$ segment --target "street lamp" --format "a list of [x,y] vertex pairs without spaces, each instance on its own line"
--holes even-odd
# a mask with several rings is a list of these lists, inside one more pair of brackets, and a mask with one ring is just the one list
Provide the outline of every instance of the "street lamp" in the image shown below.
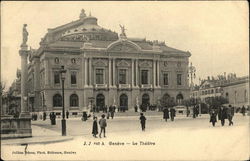
[[63,105],[62,112],[62,118],[61,122],[62,126],[62,136],[66,136],[66,125],[65,114],[64,99],[64,83],[65,79],[66,71],[64,68],[64,66],[61,66],[60,75],[61,75],[62,85],[62,107]]

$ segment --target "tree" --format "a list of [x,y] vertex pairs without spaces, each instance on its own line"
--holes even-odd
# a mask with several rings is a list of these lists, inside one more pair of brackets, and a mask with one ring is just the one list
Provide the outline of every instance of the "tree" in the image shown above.
[[214,97],[209,97],[205,98],[205,102],[210,106],[210,108],[218,109],[221,105],[228,103],[228,100],[225,98],[221,96],[218,96]]
[[176,101],[175,103],[174,97],[169,97],[165,98],[167,97],[162,97],[160,101],[161,106],[172,107],[176,105]]

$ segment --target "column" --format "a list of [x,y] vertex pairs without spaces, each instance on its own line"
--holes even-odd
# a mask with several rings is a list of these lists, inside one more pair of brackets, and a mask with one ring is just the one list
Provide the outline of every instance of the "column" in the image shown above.
[[39,57],[34,57],[34,95],[35,93],[34,102],[34,107],[40,111],[43,110],[45,110],[43,105],[41,108],[40,95],[40,79],[39,75],[40,71],[40,62]]
[[88,72],[87,67],[88,69],[88,63],[87,65],[88,61],[87,58],[84,58],[84,64],[85,68],[84,71],[85,69],[84,76],[84,80],[85,78],[84,85],[86,88],[88,85]]
[[44,62],[45,60],[45,88],[49,86],[49,63],[47,58],[45,58]]
[[21,56],[21,111],[20,118],[30,118],[29,110],[27,102],[28,101],[27,88],[27,82],[26,84],[28,75],[27,66],[27,62],[28,52],[29,52],[26,48],[26,50],[23,49],[19,51],[19,55]]
[[109,87],[113,86],[112,85],[112,80],[111,71],[112,73],[111,68],[112,64],[111,63],[111,59],[109,59],[109,73],[108,71],[109,75]]
[[89,58],[89,86],[92,86],[93,82],[92,84],[92,74],[91,76],[92,72],[92,58]]
[[134,70],[134,60],[132,58],[131,63],[132,61],[131,65],[132,63],[131,72],[131,76],[132,74],[131,79],[131,87],[134,87],[134,73],[135,75]]
[[153,60],[153,87],[156,87],[156,62],[157,61]]
[[138,87],[138,59],[136,59],[135,65],[136,67],[135,68],[136,70],[135,71],[136,79],[135,86]]
[[113,86],[115,86],[115,75],[116,77],[115,70],[115,59],[113,59]]
[[160,78],[160,70],[159,65],[160,61],[158,59],[157,64],[157,85],[159,88],[160,84],[160,80],[159,82]]

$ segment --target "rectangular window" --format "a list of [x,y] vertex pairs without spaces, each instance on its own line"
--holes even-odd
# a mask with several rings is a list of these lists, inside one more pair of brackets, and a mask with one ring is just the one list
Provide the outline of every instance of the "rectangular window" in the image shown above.
[[168,85],[168,74],[166,73],[164,73],[163,77],[164,85]]
[[120,69],[119,72],[119,84],[126,84],[126,69]]
[[104,78],[103,79],[104,76],[104,70],[102,69],[96,69],[96,84],[104,84],[104,80],[103,82]]
[[72,72],[71,75],[71,84],[75,84],[73,85],[77,84],[77,73],[76,72]]
[[148,84],[148,70],[142,70],[141,73],[141,84]]
[[60,84],[60,73],[58,72],[54,72],[54,84]]
[[182,79],[181,81],[182,74],[177,74],[177,85],[182,85]]

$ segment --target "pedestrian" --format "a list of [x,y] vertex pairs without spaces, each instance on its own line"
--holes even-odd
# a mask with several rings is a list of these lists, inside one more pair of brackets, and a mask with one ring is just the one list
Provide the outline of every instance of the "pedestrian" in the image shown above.
[[187,108],[186,117],[189,117],[190,111],[187,105]]
[[66,113],[66,117],[68,120],[69,116],[69,111],[67,109]]
[[194,105],[193,110],[193,118],[196,118],[196,107]]
[[138,108],[136,104],[134,107],[135,112],[139,111],[138,110]]
[[53,111],[52,114],[52,125],[56,125],[56,115]]
[[107,125],[106,118],[105,120],[105,116],[103,113],[100,120],[99,119],[99,123],[101,130],[99,136],[101,138],[102,131],[104,133],[104,137],[106,137],[105,133],[106,129],[105,131]]
[[227,109],[225,107],[221,106],[219,110],[218,115],[219,120],[221,120],[221,124],[223,127],[225,123],[225,119],[227,119]]
[[212,109],[210,115],[210,122],[212,122],[212,125],[215,126],[216,121],[217,123],[216,115],[217,115],[214,109]]
[[49,116],[51,123],[52,126],[52,112],[50,112]]
[[[84,111],[82,117],[82,121],[86,121],[88,117],[87,114],[88,113]],[[94,115],[94,117],[95,117],[95,116]]]
[[94,118],[92,130],[93,137],[97,138],[97,136],[96,136],[98,133],[98,128],[97,121],[97,117],[95,116]]
[[142,114],[144,113],[140,113],[140,120],[142,131],[145,131],[146,117]]
[[176,111],[172,106],[170,109],[170,113],[171,121],[174,121],[175,113],[176,115]]
[[45,111],[43,113],[43,121],[47,120],[46,119],[46,117],[47,115]]
[[110,111],[111,117],[113,120],[115,109],[115,107],[113,105],[111,108],[111,113]]
[[166,123],[168,118],[169,120],[169,111],[167,107],[166,106],[163,110],[163,119],[165,119]]
[[230,104],[229,107],[227,111],[227,117],[229,121],[229,126],[233,125],[233,121],[232,121],[234,114],[234,106],[233,108]]
[[244,104],[241,110],[241,111],[243,115],[244,116],[245,116],[246,108],[245,109]]

